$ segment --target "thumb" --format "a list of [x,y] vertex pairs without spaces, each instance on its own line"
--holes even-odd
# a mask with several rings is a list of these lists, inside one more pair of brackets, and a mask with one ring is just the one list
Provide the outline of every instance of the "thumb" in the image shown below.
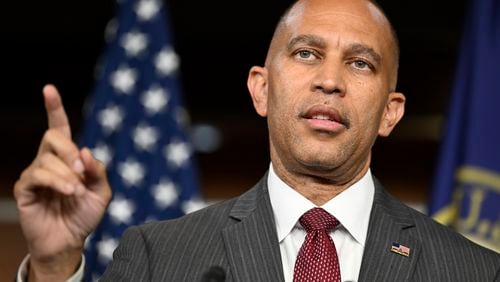
[[106,173],[106,169],[103,163],[98,160],[94,158],[91,152],[88,148],[85,147],[80,150],[80,156],[85,168],[84,174],[85,178],[85,185],[91,190],[103,196],[107,196],[111,194],[110,188],[107,179]]

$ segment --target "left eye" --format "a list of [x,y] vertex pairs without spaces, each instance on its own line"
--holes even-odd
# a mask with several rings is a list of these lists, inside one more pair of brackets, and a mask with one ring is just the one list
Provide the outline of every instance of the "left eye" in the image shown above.
[[359,60],[357,60],[353,62],[352,63],[355,68],[361,69],[365,69],[370,68],[370,66],[367,62]]

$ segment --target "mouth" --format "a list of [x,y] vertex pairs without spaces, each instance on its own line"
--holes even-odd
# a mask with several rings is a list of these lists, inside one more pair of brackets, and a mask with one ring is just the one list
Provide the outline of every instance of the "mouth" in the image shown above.
[[349,125],[348,120],[343,117],[336,109],[322,105],[310,107],[304,114],[300,115],[307,123],[312,129],[330,133],[337,133],[344,129],[348,129]]

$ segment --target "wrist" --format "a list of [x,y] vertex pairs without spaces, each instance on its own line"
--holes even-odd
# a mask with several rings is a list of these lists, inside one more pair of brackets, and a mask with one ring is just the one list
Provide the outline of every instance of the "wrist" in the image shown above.
[[68,251],[49,258],[38,258],[35,256],[30,256],[28,267],[28,281],[65,281],[73,275],[78,269],[82,261],[82,249]]

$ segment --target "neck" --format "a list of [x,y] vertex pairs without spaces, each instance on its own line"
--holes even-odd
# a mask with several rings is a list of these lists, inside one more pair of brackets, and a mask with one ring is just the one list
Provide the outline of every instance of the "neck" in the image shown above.
[[273,164],[273,168],[278,177],[287,184],[317,206],[323,205],[347,189],[362,178],[367,172],[369,168],[369,160],[364,165],[350,171],[346,171],[338,177],[332,177],[322,172],[314,172],[309,169],[299,170],[292,170],[286,168],[278,162]]

